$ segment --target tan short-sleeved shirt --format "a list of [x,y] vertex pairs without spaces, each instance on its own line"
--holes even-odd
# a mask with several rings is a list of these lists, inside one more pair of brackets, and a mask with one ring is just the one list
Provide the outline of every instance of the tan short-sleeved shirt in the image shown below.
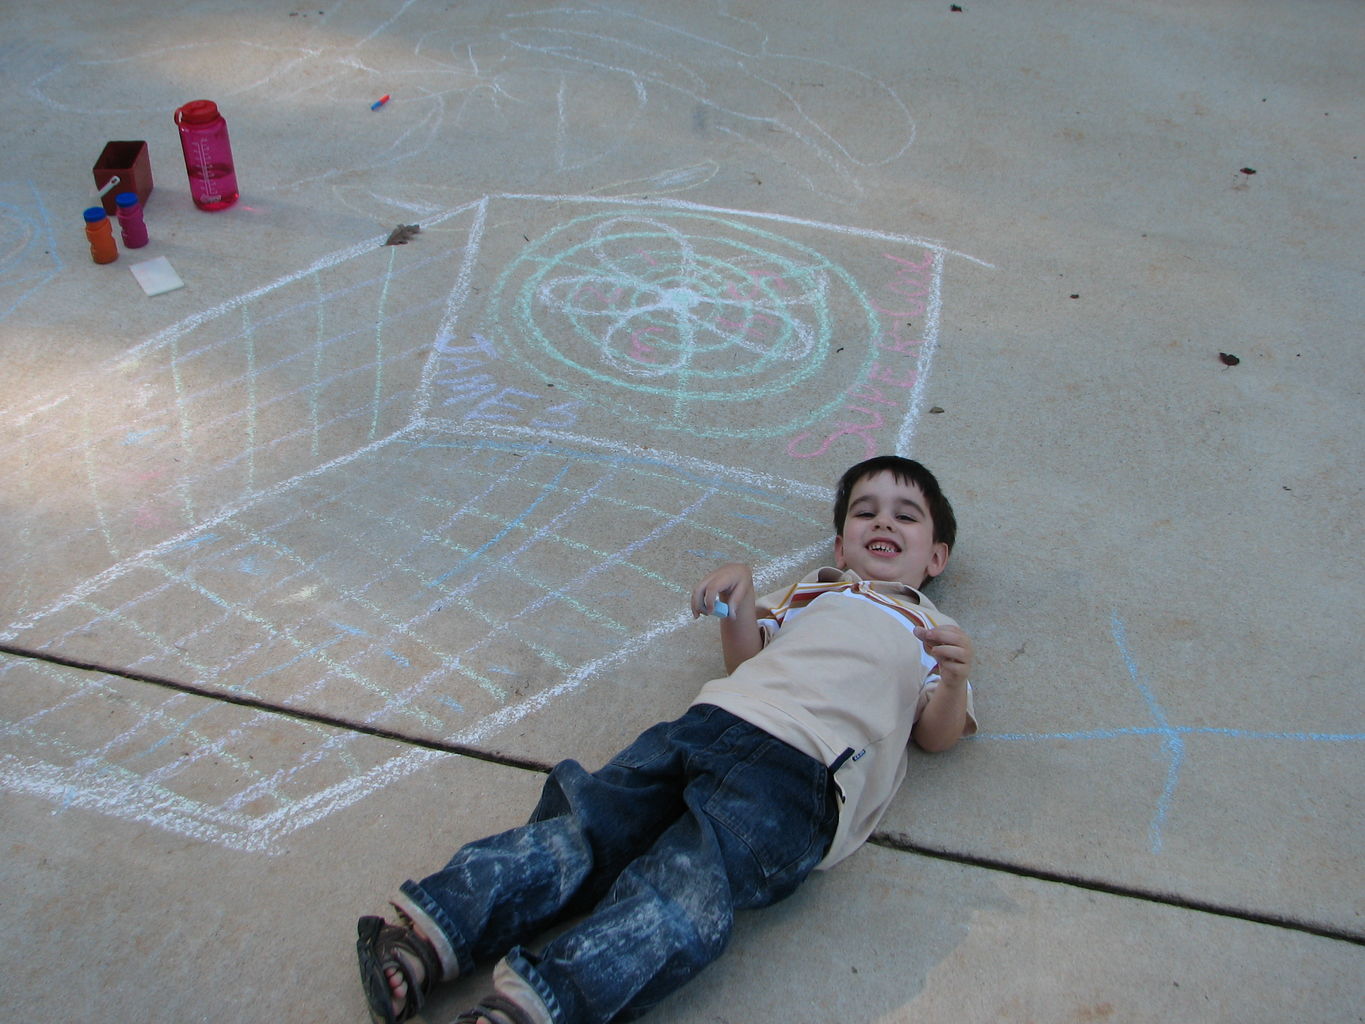
[[[835,777],[844,798],[834,841],[819,867],[828,868],[856,850],[876,827],[907,772],[910,732],[938,682],[934,662],[912,630],[918,625],[935,626],[954,622],[918,591],[904,584],[862,580],[856,573],[828,567],[816,571],[788,590],[759,599],[759,612],[765,647],[727,677],[708,682],[692,703],[717,705],[838,770]],[[977,729],[969,686],[967,736]]]

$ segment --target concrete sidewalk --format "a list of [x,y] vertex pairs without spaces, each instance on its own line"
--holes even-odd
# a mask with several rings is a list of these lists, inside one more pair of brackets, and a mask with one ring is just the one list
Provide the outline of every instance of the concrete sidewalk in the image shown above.
[[[426,874],[460,843],[514,823],[538,795],[540,775],[447,755],[267,848],[244,851],[215,840],[210,822],[195,836],[130,820],[131,785],[122,808],[88,806],[88,793],[44,800],[40,782],[0,798],[10,840],[2,867],[6,899],[5,1016],[9,1019],[200,1021],[237,1020],[368,1021],[356,979],[351,938],[358,914],[379,911],[396,878]],[[1117,1020],[1347,1020],[1360,999],[1360,947],[1340,940],[871,846],[774,909],[742,917],[731,950],[703,976],[647,1018],[670,1024],[704,1021]],[[200,698],[167,699],[166,714],[194,720],[208,746],[229,733],[250,734],[252,761],[274,755],[279,763],[338,734]],[[34,703],[81,685],[109,706],[147,701],[146,685],[6,662],[6,694],[18,687]],[[400,743],[344,736],[348,753],[364,766],[413,758]],[[445,993],[423,1019],[450,1020],[480,995],[486,973]],[[202,771],[201,794],[243,770],[221,754]],[[195,747],[172,742],[166,759],[195,757]],[[148,813],[173,813],[168,801]]]
[[[685,595],[716,562],[740,558],[773,588],[829,558],[829,484],[846,465],[882,450],[910,453],[937,470],[958,510],[962,539],[933,596],[973,633],[982,734],[945,755],[922,756],[872,845],[780,907],[744,919],[729,954],[650,1021],[1358,1021],[1365,996],[1360,794],[1365,787],[1359,629],[1362,587],[1361,153],[1365,140],[1359,4],[929,3],[482,5],[346,3],[327,10],[197,4],[172,12],[135,0],[123,6],[11,4],[3,80],[0,438],[0,805],[7,842],[0,1017],[84,1020],[367,1020],[353,955],[354,920],[468,840],[525,818],[546,767],[566,756],[596,765],[722,670],[713,624],[690,619]],[[79,212],[95,201],[90,165],[112,139],[146,140],[156,184],[145,211],[152,242],[105,267],[89,261]],[[170,112],[203,95],[228,117],[244,197],[220,215],[193,209]],[[148,299],[127,266],[166,256],[186,287]],[[479,992],[482,976],[446,992],[424,1019],[450,1020]],[[382,244],[398,224],[422,227],[405,246]]]

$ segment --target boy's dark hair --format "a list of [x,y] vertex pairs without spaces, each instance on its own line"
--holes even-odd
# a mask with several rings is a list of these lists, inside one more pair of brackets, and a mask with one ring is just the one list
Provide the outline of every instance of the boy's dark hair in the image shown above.
[[875,456],[851,467],[842,476],[836,486],[834,508],[835,533],[842,536],[852,488],[860,481],[886,471],[890,471],[899,482],[917,486],[926,499],[933,528],[934,543],[944,543],[951,550],[956,540],[956,519],[951,506],[932,472],[915,460],[893,455]]

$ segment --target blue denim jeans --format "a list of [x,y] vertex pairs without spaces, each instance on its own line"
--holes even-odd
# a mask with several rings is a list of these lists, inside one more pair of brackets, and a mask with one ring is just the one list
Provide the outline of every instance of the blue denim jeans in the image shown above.
[[[680,719],[651,728],[601,770],[591,774],[570,760],[552,770],[529,824],[464,846],[441,872],[401,888],[442,930],[457,958],[461,975],[499,955],[540,996],[556,1024],[597,1024],[639,1016],[714,960],[728,944],[734,910],[767,906],[791,894],[825,855],[837,822],[837,795],[827,766],[714,705],[693,707]],[[534,955],[520,946],[547,929],[578,915],[585,915]]]

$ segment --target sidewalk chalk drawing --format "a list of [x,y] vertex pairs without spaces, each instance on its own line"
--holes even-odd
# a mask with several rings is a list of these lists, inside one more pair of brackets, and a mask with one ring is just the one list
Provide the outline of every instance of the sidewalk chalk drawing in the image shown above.
[[[0,443],[12,462],[0,470],[17,515],[50,513],[51,478],[69,477],[62,511],[88,527],[62,537],[67,553],[108,564],[180,534],[216,511],[383,438],[408,424],[412,416],[411,390],[421,373],[433,326],[443,316],[452,270],[465,252],[467,237],[457,230],[458,242],[403,254],[368,240],[172,325],[94,371],[72,358],[72,388],[57,394],[24,396],[0,411]],[[467,219],[467,208],[430,219],[432,229]],[[353,303],[372,311],[364,322],[335,312]],[[44,579],[30,580],[31,601],[41,606]]]
[[[445,181],[452,140],[499,138],[515,130],[520,180],[554,182],[560,189],[603,190],[603,168],[633,167],[639,174],[617,186],[631,190],[685,187],[710,178],[721,165],[738,166],[760,180],[788,185],[845,207],[868,194],[863,174],[901,159],[915,141],[915,119],[897,90],[862,68],[781,51],[758,24],[731,14],[724,3],[690,13],[686,28],[610,5],[591,2],[536,10],[493,12],[430,11],[407,3],[380,22],[365,11],[329,11],[324,22],[240,28],[258,37],[199,38],[119,52],[115,57],[58,61],[25,85],[31,101],[66,117],[166,116],[184,97],[148,94],[148,83],[164,81],[168,68],[191,69],[201,85],[206,68],[234,69],[211,87],[231,121],[234,109],[367,109],[379,95],[394,95],[384,114],[348,124],[347,130],[310,136],[306,162],[281,162],[277,190],[346,183],[376,171],[376,180]],[[501,156],[476,146],[461,153],[461,164],[489,181]],[[88,88],[91,74],[104,84],[98,101]],[[653,131],[658,125],[684,125],[685,131]]]
[[[585,210],[536,237],[509,231],[483,241],[476,302],[439,336],[422,395],[430,416],[454,426],[487,423],[562,430],[598,438],[638,430],[723,464],[764,465],[782,451],[795,458],[852,462],[890,448],[907,449],[937,340],[945,259],[979,261],[933,242],[670,200],[635,202],[516,195],[501,200],[532,207],[578,205]],[[510,389],[486,370],[494,359],[522,369],[521,381]],[[792,401],[791,389],[804,385],[802,402]]]
[[53,237],[50,219],[39,190],[30,182],[3,182],[0,186],[0,239],[0,322],[61,272],[61,263]]
[[1152,723],[1147,725],[1035,733],[982,733],[973,738],[974,742],[1102,741],[1137,736],[1159,739],[1166,768],[1161,789],[1148,825],[1148,848],[1153,855],[1161,853],[1165,843],[1164,835],[1174,805],[1182,771],[1190,754],[1188,738],[1205,738],[1277,744],[1312,744],[1344,747],[1351,744],[1365,743],[1365,733],[1273,732],[1214,726],[1183,726],[1172,723],[1157,695],[1152,681],[1141,667],[1130,641],[1125,620],[1115,608],[1111,615],[1111,634],[1129,679]]
[[[643,214],[593,213],[563,225],[531,246],[500,275],[483,333],[494,335],[494,346],[541,374],[583,406],[596,384],[613,388],[615,414],[629,423],[697,436],[771,438],[805,426],[811,414],[795,405],[777,412],[776,422],[748,418],[727,424],[716,419],[721,405],[761,403],[828,374],[836,339],[832,290],[847,290],[856,319],[839,329],[858,339],[875,334],[875,314],[848,273],[819,253],[738,221],[683,211],[660,210]],[[858,344],[852,372],[864,375],[876,349]],[[839,404],[838,396],[815,411],[823,416]]]
[[[324,708],[351,720],[476,745],[691,622],[680,583],[659,575],[646,553],[663,546],[725,546],[762,562],[773,582],[816,551],[780,557],[748,542],[755,522],[789,517],[825,503],[717,473],[708,478],[653,459],[446,437],[436,433],[395,439],[358,455],[345,471],[319,474],[213,521],[184,542],[171,542],[121,565],[88,593],[43,619],[61,632],[43,647],[62,650],[78,632],[100,631],[104,643],[148,652],[131,669],[171,671],[179,678],[220,681],[231,695],[253,695],[294,708]],[[0,781],[8,788],[170,829],[236,849],[275,852],[282,837],[429,764],[440,755],[419,749],[370,764],[352,750],[373,743],[364,737],[210,703],[201,721],[191,715],[201,701],[143,686],[129,691],[110,716],[107,677],[42,667],[57,695],[48,706],[5,723]],[[291,736],[295,760],[275,764],[253,761],[255,751],[282,730]],[[594,516],[610,516],[628,544],[606,551],[587,528]],[[0,659],[0,681],[15,688],[35,669],[28,660]],[[641,626],[630,610],[639,604],[671,612]],[[81,722],[82,749],[70,750],[63,737],[70,722]],[[408,494],[406,507],[393,508],[394,487]],[[170,633],[159,622],[190,624]],[[338,546],[337,531],[358,541]]]
[[[34,580],[26,609],[0,631],[6,644],[95,662],[118,650],[121,669],[452,744],[481,744],[692,622],[686,599],[693,581],[720,557],[755,563],[761,586],[778,584],[828,553],[828,477],[868,451],[908,445],[934,349],[942,275],[957,255],[930,240],[670,200],[643,202],[567,196],[493,196],[423,220],[422,246],[357,245],[169,327],[58,395],[39,396],[3,413],[5,486],[37,503],[44,497],[20,467],[39,462],[72,480],[70,500],[85,502],[92,525],[80,542],[107,567],[43,596]],[[412,752],[372,765],[350,750],[365,737],[234,709],[231,726],[188,696],[137,687],[100,737],[88,734],[112,682],[107,676],[48,668],[41,684],[60,693],[49,707],[6,724],[0,785],[249,850],[278,851],[281,838],[439,757]],[[259,766],[247,756],[263,730],[283,728],[299,737],[293,761]],[[111,379],[124,401],[92,409],[81,388]],[[203,778],[213,764],[233,763],[231,793]],[[0,661],[0,675],[22,681],[36,670],[21,659]],[[792,404],[789,389],[813,378],[815,402]],[[63,739],[75,718],[88,735],[80,751]],[[738,408],[738,437],[717,427]],[[812,539],[793,554],[790,536]]]

